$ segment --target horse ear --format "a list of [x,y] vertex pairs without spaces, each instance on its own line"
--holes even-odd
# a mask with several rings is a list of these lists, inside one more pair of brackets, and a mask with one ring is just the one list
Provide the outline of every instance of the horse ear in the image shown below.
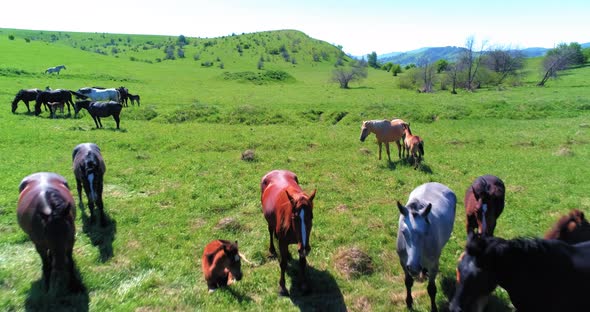
[[310,195],[309,196],[309,201],[313,201],[314,198],[316,194],[317,189],[314,189]]
[[468,236],[467,240],[466,249],[467,253],[471,255],[476,257],[482,253],[485,249],[486,245],[485,241],[480,234],[475,233],[471,232]]
[[397,201],[397,205],[398,209],[403,216],[406,217],[407,217],[409,213],[407,208],[402,205],[399,201]]
[[425,209],[421,212],[421,216],[425,218],[430,212],[432,207],[432,205],[430,202]]
[[286,194],[292,206],[293,204],[294,206],[294,201],[292,196],[290,195],[288,191],[285,191]]

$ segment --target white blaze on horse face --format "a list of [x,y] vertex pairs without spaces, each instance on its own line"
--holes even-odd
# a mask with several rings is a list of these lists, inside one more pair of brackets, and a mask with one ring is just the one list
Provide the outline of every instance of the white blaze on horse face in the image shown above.
[[92,201],[95,201],[96,199],[96,195],[94,191],[94,186],[93,182],[94,178],[94,174],[92,173],[88,175],[88,180],[90,188],[91,196],[90,196]]
[[406,240],[407,251],[408,257],[406,265],[411,271],[411,273],[418,274],[421,268],[421,259],[424,240],[428,225],[423,217],[414,214],[410,212],[407,218],[405,218],[404,222],[406,226],[406,231],[404,236]]
[[305,249],[306,246],[306,227],[304,217],[304,211],[302,208],[300,215],[301,224],[301,228],[302,244]]

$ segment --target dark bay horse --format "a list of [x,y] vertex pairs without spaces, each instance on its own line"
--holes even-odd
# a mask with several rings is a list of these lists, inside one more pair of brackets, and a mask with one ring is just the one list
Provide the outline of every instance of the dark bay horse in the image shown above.
[[104,212],[104,208],[102,196],[103,190],[103,179],[106,168],[104,160],[101,154],[100,149],[95,143],[82,143],[75,147],[72,154],[74,175],[75,175],[80,206],[83,206],[82,196],[81,192],[83,187],[87,197],[90,214],[91,223],[95,220],[94,211],[95,204],[99,211],[101,226],[105,226],[106,222]]
[[466,191],[464,202],[466,213],[466,222],[467,234],[474,232],[487,235],[493,236],[496,225],[496,221],[504,209],[505,201],[505,185],[501,179],[492,175],[486,175],[476,178]]
[[39,89],[21,89],[16,95],[12,103],[12,113],[15,113],[19,101],[23,101],[25,104],[29,113],[31,112],[29,105],[29,102],[34,101],[36,100],[38,95],[38,94],[43,91]]
[[128,105],[129,93],[128,89],[123,86],[116,88],[120,95],[120,103],[124,105],[126,108]]
[[455,293],[450,305],[450,311],[470,311],[479,298],[489,295],[499,285],[507,291],[514,306],[519,312],[536,311],[589,311],[590,277],[590,242],[571,245],[558,240],[526,239],[521,238],[510,240],[470,233],[465,252],[457,268],[457,278],[458,282]]
[[590,240],[590,223],[586,220],[583,212],[577,209],[574,209],[567,215],[562,216],[555,224],[552,229],[545,234],[544,239],[557,239],[570,244],[574,244]]
[[285,170],[273,170],[265,175],[261,181],[261,195],[262,211],[267,222],[270,239],[269,251],[273,257],[277,255],[273,240],[273,237],[278,239],[281,272],[279,284],[280,288],[279,295],[289,296],[289,292],[285,286],[285,271],[290,257],[288,248],[289,244],[297,244],[299,259],[299,275],[301,282],[301,289],[305,294],[309,289],[307,283],[305,272],[307,264],[306,257],[311,249],[309,239],[312,227],[313,211],[313,200],[317,190],[308,195],[302,191],[296,175],[292,172]]
[[140,95],[134,95],[130,93],[128,93],[128,98],[131,102],[133,106],[136,101],[139,108],[140,104]]
[[82,108],[86,109],[92,117],[95,122],[97,128],[101,128],[102,124],[100,118],[103,117],[113,116],[113,117],[116,122],[116,128],[119,129],[120,119],[120,113],[122,109],[122,104],[114,101],[102,102],[95,102],[88,100],[84,100],[80,101],[76,101],[75,110],[76,116]]
[[75,104],[72,100],[72,94],[81,97],[86,98],[86,96],[70,90],[58,89],[57,90],[43,91],[39,92],[36,99],[35,110],[35,115],[39,115],[41,112],[41,104],[47,104],[51,102],[62,102],[67,104],[69,114],[71,113],[70,106]]
[[74,269],[74,261],[72,255],[75,238],[75,204],[67,183],[64,177],[54,173],[40,172],[24,177],[19,186],[19,196],[17,212],[18,222],[20,226],[33,242],[41,258],[44,283],[46,290],[56,290],[60,288],[61,281],[67,281],[70,290],[78,291],[82,288],[81,282],[76,277]]
[[238,242],[236,241],[233,243],[226,240],[214,240],[207,245],[204,249],[202,257],[202,271],[208,286],[209,292],[213,292],[218,288],[228,286],[235,280],[239,281],[242,277],[241,264],[241,256],[238,250]]
[[411,310],[413,305],[411,290],[415,279],[422,281],[428,279],[427,289],[431,302],[431,311],[437,311],[435,299],[437,290],[435,281],[439,270],[439,259],[443,249],[450,237],[454,224],[456,204],[456,194],[445,185],[435,182],[431,182],[420,185],[411,192],[407,203],[404,207],[398,200],[397,205],[400,212],[397,237],[397,253],[405,275],[406,297],[407,308]]
[[374,133],[376,136],[379,149],[379,160],[381,160],[382,148],[382,144],[385,143],[387,153],[389,161],[391,161],[390,153],[389,142],[396,142],[398,149],[398,155],[401,160],[402,154],[402,149],[406,148],[399,143],[402,138],[404,121],[400,119],[395,119],[391,121],[387,120],[373,120],[363,121],[361,128],[360,142],[364,142],[367,137],[370,133]]

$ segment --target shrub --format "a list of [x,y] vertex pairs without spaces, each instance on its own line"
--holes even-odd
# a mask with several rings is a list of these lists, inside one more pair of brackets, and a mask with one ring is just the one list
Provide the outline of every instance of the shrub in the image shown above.
[[9,40],[14,40],[15,39],[14,35],[10,35],[8,36]]

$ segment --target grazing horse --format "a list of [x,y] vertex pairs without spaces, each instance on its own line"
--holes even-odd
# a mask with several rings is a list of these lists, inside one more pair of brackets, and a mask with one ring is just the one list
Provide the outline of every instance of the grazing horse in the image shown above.
[[202,257],[202,270],[210,293],[214,291],[218,288],[228,286],[233,283],[234,279],[238,281],[242,279],[241,262],[241,255],[238,250],[238,242],[236,241],[233,243],[226,240],[214,240],[207,245],[204,249]]
[[65,65],[57,65],[59,66],[51,67],[46,69],[45,73],[49,73],[49,74],[53,73],[57,73],[59,76],[59,74],[62,69],[66,69]]
[[397,145],[399,158],[401,159],[401,149],[403,148],[400,143],[403,133],[403,127],[404,121],[400,119],[395,119],[391,121],[387,120],[375,120],[363,121],[361,128],[360,142],[364,142],[367,137],[370,133],[375,133],[379,147],[379,160],[381,160],[382,148],[382,143],[385,143],[387,153],[389,161],[391,161],[390,154],[389,142],[395,141]]
[[496,225],[496,221],[504,209],[505,201],[505,185],[501,179],[492,175],[486,175],[476,178],[466,191],[464,202],[466,214],[466,224],[467,234],[474,232],[485,235],[493,236]]
[[84,100],[80,101],[77,101],[75,107],[75,115],[77,115],[82,108],[85,108],[90,114],[95,122],[97,128],[101,128],[102,124],[100,118],[103,117],[107,117],[112,115],[116,123],[117,129],[119,129],[120,117],[120,113],[122,109],[122,105],[120,103],[112,101],[106,102],[95,102],[88,100]]
[[273,170],[265,175],[261,181],[261,195],[262,211],[267,222],[270,239],[269,253],[273,256],[277,255],[273,241],[273,237],[278,239],[281,271],[279,285],[279,294],[288,297],[289,293],[285,285],[285,272],[290,256],[288,248],[288,244],[297,244],[299,259],[299,276],[301,283],[301,290],[305,293],[309,292],[305,272],[307,264],[306,257],[311,249],[309,242],[310,233],[312,228],[313,208],[313,200],[317,190],[308,195],[302,191],[296,175],[292,172],[285,170]]
[[407,308],[412,309],[413,302],[411,291],[415,278],[421,281],[428,279],[428,292],[431,302],[431,311],[437,311],[435,300],[437,290],[435,280],[439,270],[439,259],[443,248],[449,239],[453,228],[454,222],[456,202],[456,196],[447,186],[433,181],[419,186],[411,192],[407,203],[404,207],[398,200],[397,205],[400,212],[397,240],[397,252],[405,275],[406,299]]
[[128,94],[129,101],[130,99],[133,106],[136,101],[139,108],[140,104],[140,95],[134,95],[130,93],[128,93]]
[[413,135],[410,128],[410,124],[403,123],[402,125],[404,132],[404,145],[407,152],[408,156],[412,158],[415,166],[414,169],[417,169],[424,155],[424,143],[421,137]]
[[469,234],[465,252],[457,267],[457,284],[455,293],[450,305],[450,312],[469,311],[480,298],[488,295],[499,285],[507,291],[514,306],[519,312],[536,311],[589,311],[588,296],[590,290],[590,242],[571,245],[559,240],[527,239],[520,238],[509,240],[476,234]]
[[20,197],[18,201],[17,216],[19,225],[34,243],[35,247],[41,258],[44,283],[46,290],[58,290],[61,281],[67,281],[69,288],[76,291],[81,289],[81,283],[76,277],[74,270],[74,261],[72,255],[75,238],[75,204],[67,183],[64,177],[54,173],[40,172],[24,177],[19,186]]
[[121,100],[120,92],[116,89],[112,88],[106,89],[93,88],[88,87],[84,88],[80,88],[77,92],[84,95],[91,100],[96,101],[114,101],[120,104]]
[[35,110],[35,115],[39,115],[41,112],[41,104],[47,105],[51,102],[63,102],[67,104],[68,108],[68,113],[71,113],[70,109],[70,105],[74,104],[72,100],[72,94],[81,97],[85,97],[85,96],[76,92],[70,90],[56,89],[58,90],[43,91],[39,92],[36,99]]
[[552,229],[545,234],[544,239],[557,239],[570,244],[576,244],[590,240],[590,223],[586,220],[583,212],[577,209],[573,209],[568,215],[563,216],[557,221]]
[[16,95],[12,103],[12,113],[15,113],[19,101],[23,101],[25,104],[29,113],[31,112],[29,105],[30,100],[31,101],[35,101],[38,95],[42,91],[38,89],[21,89]]
[[106,223],[102,198],[103,188],[103,179],[106,168],[104,160],[101,154],[100,149],[95,143],[82,143],[75,147],[72,154],[74,175],[75,175],[80,206],[83,206],[82,196],[81,192],[83,187],[87,197],[90,214],[91,223],[95,220],[94,211],[95,204],[98,209],[100,216],[100,223],[103,227]]

